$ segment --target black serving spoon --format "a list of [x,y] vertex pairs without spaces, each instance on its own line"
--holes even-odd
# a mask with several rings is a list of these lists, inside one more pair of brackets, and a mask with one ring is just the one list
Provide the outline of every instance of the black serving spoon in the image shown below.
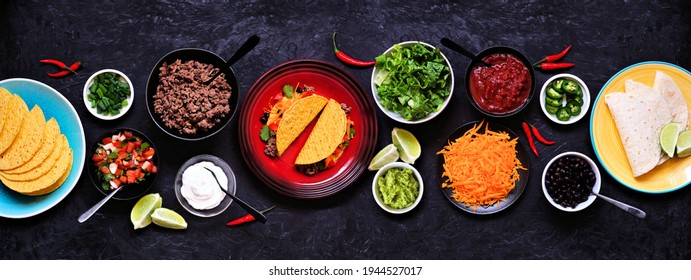
[[461,46],[455,42],[445,37],[441,39],[441,44],[469,58],[471,58],[472,62],[472,63],[477,62],[483,64],[484,66],[491,67],[492,65],[482,60],[474,54]]
[[[226,64],[223,66],[227,68],[231,66],[251,50],[259,43],[260,39],[259,35],[253,35],[245,41],[245,42],[233,55],[226,63]],[[208,80],[203,83],[206,85],[208,85],[223,72],[219,70],[215,75]]]
[[218,179],[213,171],[206,167],[202,167],[204,168],[210,172],[215,180],[216,180],[218,187],[230,197],[234,200],[238,202],[243,209],[244,209],[250,214],[258,221],[262,223],[266,223],[267,219],[262,213],[243,201],[238,198],[230,192],[223,188],[222,187]]

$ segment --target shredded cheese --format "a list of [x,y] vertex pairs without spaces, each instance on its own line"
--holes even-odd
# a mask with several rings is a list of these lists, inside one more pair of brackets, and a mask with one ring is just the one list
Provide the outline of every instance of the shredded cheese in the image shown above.
[[519,178],[518,170],[526,170],[518,159],[516,150],[517,138],[511,139],[507,132],[499,131],[491,131],[486,123],[484,133],[478,132],[483,125],[483,121],[469,130],[461,137],[452,142],[450,141],[442,150],[437,153],[443,155],[444,160],[442,177],[447,178],[442,184],[442,188],[453,188],[453,198],[457,201],[465,204],[476,211],[478,206],[490,206],[505,200],[509,193],[515,188],[516,182]]

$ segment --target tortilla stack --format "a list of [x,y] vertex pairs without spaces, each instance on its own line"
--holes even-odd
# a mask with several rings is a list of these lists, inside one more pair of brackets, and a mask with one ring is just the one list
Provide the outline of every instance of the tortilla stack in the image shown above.
[[689,113],[687,103],[681,90],[671,77],[660,71],[656,71],[656,74],[654,82],[653,89],[659,93],[670,107],[672,118],[672,122],[679,123],[681,132],[688,128],[689,118]]
[[653,87],[631,80],[625,80],[625,92],[619,92],[611,93],[605,96],[605,102],[608,106],[614,120],[634,177],[641,176],[669,159],[662,151],[660,147],[660,133],[663,127],[671,122],[679,123],[682,129],[688,127],[688,110],[686,101],[681,91],[674,81],[667,75],[657,70]]
[[332,99],[330,99],[321,114],[315,126],[298,156],[295,162],[296,165],[303,165],[316,163],[331,155],[342,142],[348,127],[346,114],[341,107],[339,103]]
[[278,153],[278,157],[282,155],[288,147],[302,132],[306,128],[325,106],[328,100],[325,97],[317,95],[312,95],[296,101],[285,111],[276,131],[276,145]]

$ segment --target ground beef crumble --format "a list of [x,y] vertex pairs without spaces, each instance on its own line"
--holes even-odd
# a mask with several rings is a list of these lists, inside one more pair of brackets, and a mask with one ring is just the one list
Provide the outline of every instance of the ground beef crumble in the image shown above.
[[155,95],[153,96],[154,112],[159,115],[166,127],[176,130],[183,134],[195,134],[200,131],[208,131],[218,124],[230,111],[230,103],[231,89],[223,73],[208,86],[202,83],[212,77],[219,69],[212,65],[192,60],[184,62],[178,59],[173,63],[164,62],[160,69],[159,80]]

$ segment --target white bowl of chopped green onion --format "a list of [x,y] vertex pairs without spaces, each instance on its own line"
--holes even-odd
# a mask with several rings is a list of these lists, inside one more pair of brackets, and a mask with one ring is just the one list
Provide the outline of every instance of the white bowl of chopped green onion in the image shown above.
[[83,90],[83,97],[85,105],[88,111],[96,117],[105,120],[113,120],[118,118],[125,114],[131,108],[134,98],[134,91],[132,83],[128,77],[123,73],[117,70],[111,69],[104,69],[94,73],[87,81]]
[[377,57],[377,63],[372,73],[371,80],[371,88],[374,99],[382,112],[392,119],[402,123],[411,124],[422,123],[432,119],[442,112],[449,103],[453,93],[455,80],[452,68],[447,58],[439,49],[428,43],[416,41],[408,41],[396,44]]

